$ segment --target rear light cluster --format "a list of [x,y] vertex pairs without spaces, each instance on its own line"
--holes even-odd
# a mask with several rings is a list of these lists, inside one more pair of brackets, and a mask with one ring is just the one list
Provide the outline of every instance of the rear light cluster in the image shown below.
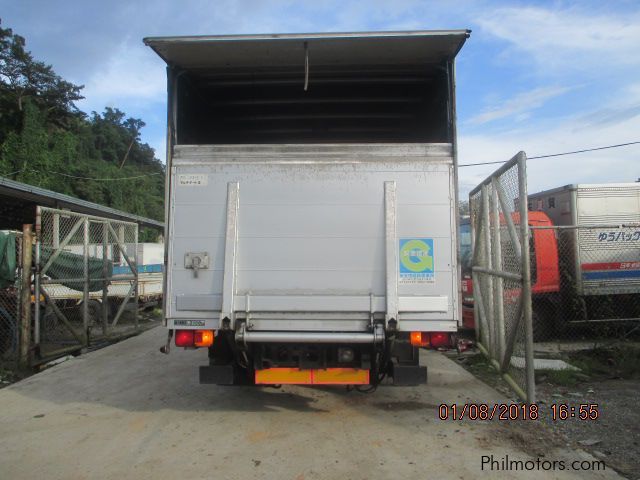
[[179,347],[210,347],[214,341],[215,335],[213,330],[176,330],[175,335],[175,344]]
[[428,347],[437,348],[451,345],[451,340],[450,333],[446,332],[410,332],[410,342],[413,347]]

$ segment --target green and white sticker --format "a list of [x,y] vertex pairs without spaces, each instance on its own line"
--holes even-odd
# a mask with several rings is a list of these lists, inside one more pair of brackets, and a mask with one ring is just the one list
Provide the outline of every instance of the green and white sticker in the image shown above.
[[434,242],[432,238],[408,238],[399,240],[399,279],[401,283],[431,283],[435,282],[435,269]]

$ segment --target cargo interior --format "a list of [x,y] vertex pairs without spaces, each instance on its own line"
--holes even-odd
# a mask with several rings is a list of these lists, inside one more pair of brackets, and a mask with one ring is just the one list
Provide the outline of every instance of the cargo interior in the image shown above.
[[447,65],[437,65],[427,68],[423,65],[389,69],[382,67],[327,67],[310,62],[307,91],[304,90],[305,78],[304,58],[300,58],[299,65],[281,69],[239,72],[193,71],[179,77],[178,86],[177,144],[293,143],[398,143],[418,142],[448,143],[451,139],[447,119]]
[[469,34],[467,30],[446,32],[415,32],[401,35],[391,32],[381,37],[368,34],[346,34],[226,37],[166,37],[144,39],[169,65],[170,90],[175,94],[170,103],[175,144],[240,144],[371,143],[451,143],[454,135],[452,129],[454,114],[450,91],[453,83],[453,59]]

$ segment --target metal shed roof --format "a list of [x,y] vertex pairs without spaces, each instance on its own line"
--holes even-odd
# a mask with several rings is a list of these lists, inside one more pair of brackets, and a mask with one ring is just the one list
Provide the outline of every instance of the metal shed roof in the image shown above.
[[[25,219],[25,211],[36,206],[43,206],[70,210],[75,212],[137,223],[141,226],[159,229],[164,229],[164,223],[159,221],[129,213],[55,192],[38,187],[0,177],[0,204],[5,208],[11,207],[15,217],[12,223],[28,223],[36,220],[31,215],[27,214]],[[4,228],[16,228],[21,225],[11,226],[7,224],[11,219],[5,218],[0,218],[0,222],[6,224]]]
[[246,68],[275,68],[299,65],[304,61],[306,43],[310,64],[325,66],[416,65],[437,63],[454,58],[470,34],[470,30],[440,30],[436,31],[374,32],[295,34],[236,35],[214,36],[154,37],[144,39],[144,43],[149,46],[170,65],[189,70],[203,68],[218,70],[234,70]]

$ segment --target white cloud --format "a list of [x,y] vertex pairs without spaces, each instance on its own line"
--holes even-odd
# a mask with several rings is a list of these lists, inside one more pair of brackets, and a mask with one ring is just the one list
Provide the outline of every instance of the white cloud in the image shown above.
[[166,90],[166,77],[164,73],[164,62],[142,45],[142,42],[124,41],[106,60],[91,73],[83,91],[85,98],[78,106],[84,110],[94,110],[101,111],[106,106],[133,105],[154,102],[163,102]]
[[[561,86],[539,87],[513,97],[462,122],[459,142],[461,163],[505,161],[521,150],[532,156],[570,151],[640,140],[640,84],[638,80],[640,33],[640,11],[611,13],[612,9],[569,7],[557,3],[547,7],[500,8],[483,12],[477,18],[481,35],[488,35],[500,41],[504,49],[500,58],[516,75],[517,81],[530,85],[535,78],[576,86],[580,82],[580,98],[575,94],[564,104],[566,108],[559,118],[556,111],[545,108],[545,103],[570,89]],[[640,145],[574,155],[532,160],[528,164],[528,189],[532,192],[574,183],[633,182],[640,176]],[[465,198],[469,191],[500,165],[460,168],[460,197]],[[502,131],[488,131],[483,125],[499,118],[514,119],[513,123]]]
[[581,10],[577,8],[549,9],[538,7],[527,7],[523,8],[500,8],[480,15],[477,20],[483,31],[510,43],[516,51],[529,53],[539,66],[550,70],[564,71],[597,67],[601,69],[626,67],[639,65],[638,45],[640,45],[640,10],[627,14],[604,14]]
[[523,120],[528,118],[528,113],[532,110],[541,107],[550,99],[563,94],[570,89],[567,87],[552,86],[550,87],[540,87],[517,95],[503,103],[490,108],[471,118],[468,123],[476,125],[487,123],[495,120],[513,116],[516,116],[516,120]]
[[[640,114],[603,125],[589,123],[586,119],[575,116],[553,125],[541,125],[537,127],[520,128],[498,134],[484,134],[460,135],[459,144],[459,160],[460,164],[496,161],[506,161],[519,151],[524,150],[528,156],[535,156],[570,151],[640,140]],[[632,146],[574,155],[532,160],[528,162],[528,186],[530,193],[573,183],[633,182],[640,176],[640,144]],[[466,167],[460,169],[460,198],[465,198],[470,190],[500,165],[488,165],[479,167]]]

